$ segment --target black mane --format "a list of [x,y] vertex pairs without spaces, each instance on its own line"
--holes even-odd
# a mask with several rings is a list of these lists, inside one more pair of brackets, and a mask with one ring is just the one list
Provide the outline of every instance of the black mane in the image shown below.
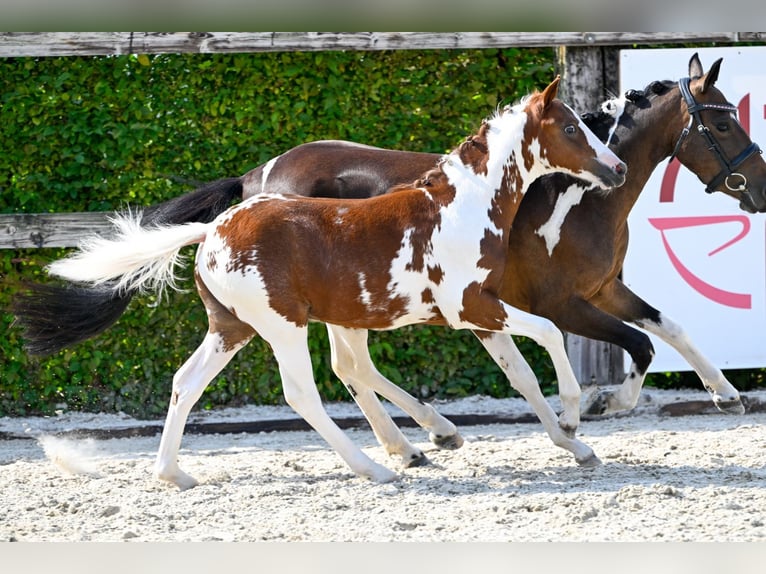
[[[649,106],[652,99],[660,95],[667,93],[676,83],[669,80],[663,81],[654,81],[649,84],[642,90],[638,90],[630,89],[625,92],[625,99],[632,104],[640,108],[644,108]],[[600,108],[599,111],[586,113],[581,116],[586,125],[604,142],[607,138],[610,130],[614,124],[614,116]]]

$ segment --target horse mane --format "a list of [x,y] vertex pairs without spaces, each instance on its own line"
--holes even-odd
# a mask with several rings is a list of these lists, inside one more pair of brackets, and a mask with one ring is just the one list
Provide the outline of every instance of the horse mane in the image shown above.
[[582,114],[581,118],[596,136],[603,140],[608,137],[610,129],[613,127],[616,115],[629,103],[640,108],[645,108],[650,106],[653,99],[668,92],[676,83],[670,80],[652,81],[642,90],[628,89],[621,98],[611,98],[601,104],[599,111]]
[[475,133],[467,137],[452,151],[441,158],[436,166],[410,184],[398,184],[389,189],[387,193],[393,193],[405,189],[435,186],[446,177],[441,166],[450,154],[456,154],[463,165],[471,166],[476,173],[486,172],[489,148],[487,138],[490,127],[489,122],[492,118],[502,115],[512,108],[525,105],[529,99],[540,93],[535,92],[524,96],[514,105],[498,106],[493,115],[483,121]]
[[[475,134],[466,137],[450,154],[456,153],[464,165],[470,165],[478,170],[486,167],[488,150],[487,135],[489,128],[489,123],[485,119]],[[444,180],[445,176],[442,166],[449,154],[444,154],[435,167],[427,171],[412,183],[397,184],[389,189],[386,193],[393,193],[407,189],[427,187],[433,187]]]

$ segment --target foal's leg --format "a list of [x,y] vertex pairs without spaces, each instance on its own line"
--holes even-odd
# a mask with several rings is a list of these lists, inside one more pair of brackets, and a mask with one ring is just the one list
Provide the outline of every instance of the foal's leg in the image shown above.
[[[562,333],[552,321],[542,316],[533,314],[511,306],[486,291],[474,295],[471,302],[471,312],[451,321],[450,325],[454,328],[465,328],[475,331],[486,331],[501,332],[507,335],[516,335],[528,337],[546,349],[550,356],[556,372],[562,409],[559,419],[559,426],[572,437],[580,423],[580,403],[581,391],[566,352]],[[499,325],[498,317],[505,317]]]
[[[441,415],[431,406],[416,399],[384,377],[377,369],[370,358],[367,342],[368,331],[359,329],[350,329],[328,324],[333,355],[333,368],[341,380],[354,382],[352,393],[365,414],[379,439],[389,452],[401,454],[407,467],[409,458],[414,452],[412,447],[395,424],[377,399],[375,393],[382,395],[409,415],[423,428],[429,431],[429,439],[439,448],[456,449],[463,445],[463,440],[453,423]],[[359,397],[363,397],[365,407],[359,401]],[[391,441],[392,451],[385,441]]]
[[545,399],[540,389],[537,378],[529,365],[509,335],[479,331],[473,331],[479,340],[505,374],[512,386],[525,398],[539,418],[554,444],[571,452],[579,465],[591,467],[599,465],[601,462],[590,447],[575,438],[569,436],[559,425],[558,417],[550,405]]
[[172,483],[182,490],[196,486],[197,482],[194,478],[181,470],[177,461],[184,428],[189,412],[211,380],[223,369],[241,346],[226,352],[221,351],[223,344],[219,334],[209,331],[202,343],[187,361],[174,375],[172,396],[161,439],[155,466],[155,473],[158,478]]
[[404,467],[424,465],[430,463],[422,451],[411,444],[396,425],[380,402],[375,394],[365,383],[363,379],[364,374],[359,372],[357,357],[352,353],[339,333],[340,328],[334,329],[328,324],[328,330],[333,370],[347,388],[367,419],[380,444],[385,448],[388,454],[401,456]]
[[177,460],[184,428],[189,412],[211,380],[223,369],[240,348],[247,344],[256,333],[252,328],[238,319],[212,295],[206,286],[195,272],[195,278],[198,292],[205,306],[209,324],[208,332],[203,342],[174,376],[171,402],[163,431],[154,471],[159,478],[171,482],[183,490],[195,486],[198,482],[179,468]]
[[334,448],[357,475],[369,478],[377,482],[387,482],[398,478],[397,474],[372,460],[359,449],[328,415],[323,406],[313,376],[313,372],[307,339],[308,328],[292,326],[280,329],[277,334],[272,327],[267,334],[260,328],[261,335],[271,344],[279,366],[285,400],[299,414]]
[[[725,377],[721,370],[714,365],[701,353],[681,327],[637,296],[620,281],[616,279],[605,288],[595,302],[601,308],[654,334],[677,350],[697,373],[717,408],[723,412],[741,415],[745,411],[738,391]],[[630,382],[627,378],[622,386],[631,389],[616,406],[624,408],[632,408],[637,402],[643,378],[641,376],[640,383],[626,384]]]

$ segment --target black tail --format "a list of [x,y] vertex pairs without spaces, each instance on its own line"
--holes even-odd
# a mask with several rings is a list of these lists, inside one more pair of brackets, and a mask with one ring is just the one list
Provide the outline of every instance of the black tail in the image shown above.
[[132,297],[132,293],[124,295],[118,294],[107,287],[99,288],[83,288],[68,284],[63,285],[27,284],[25,292],[16,295],[13,300],[12,311],[16,316],[16,323],[22,327],[26,350],[33,355],[48,355],[98,335],[116,322],[126,309]]
[[[98,288],[77,286],[70,284],[61,285],[27,284],[24,292],[16,296],[12,304],[12,311],[16,317],[16,323],[22,328],[27,350],[30,354],[45,355],[53,353],[98,335],[113,325],[125,311],[136,291],[115,292],[107,285]],[[224,211],[236,200],[241,200],[243,188],[241,178],[225,178],[207,184],[187,194],[144,209],[142,224],[179,224],[189,222],[208,222]]]
[[156,205],[144,208],[142,224],[158,223],[163,224],[180,224],[190,222],[201,222],[206,223],[211,221],[230,206],[236,200],[241,200],[243,191],[242,179],[238,177],[220,179],[204,185],[192,192]]

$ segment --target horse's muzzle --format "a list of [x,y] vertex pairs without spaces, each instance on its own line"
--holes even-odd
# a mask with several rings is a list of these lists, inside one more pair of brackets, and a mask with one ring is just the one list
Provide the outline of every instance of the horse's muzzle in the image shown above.
[[762,213],[766,212],[766,189],[754,190],[749,188],[741,193],[739,207],[744,211],[751,213]]
[[620,161],[620,162],[608,164],[601,164],[603,167],[598,174],[603,183],[603,187],[608,188],[614,188],[622,186],[625,182],[628,169],[626,164]]

